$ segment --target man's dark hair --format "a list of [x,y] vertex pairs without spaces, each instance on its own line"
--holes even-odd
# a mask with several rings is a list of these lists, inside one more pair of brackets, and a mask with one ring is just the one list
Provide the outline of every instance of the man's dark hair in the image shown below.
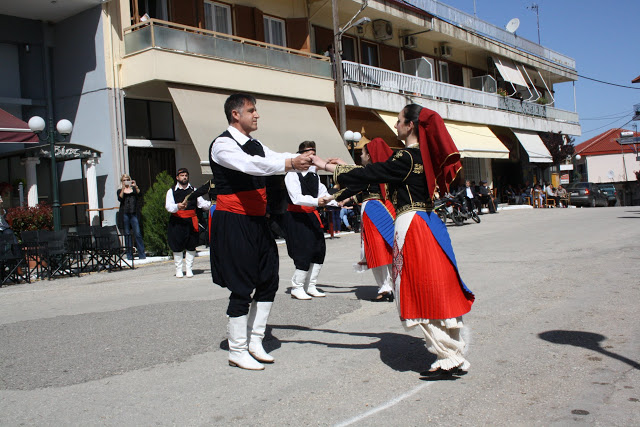
[[300,143],[298,153],[302,153],[309,150],[310,149],[316,150],[316,145],[315,141],[302,141],[304,142]]
[[245,102],[249,102],[256,106],[256,99],[252,95],[244,93],[237,93],[231,95],[227,98],[225,102],[224,107],[225,114],[229,124],[231,124],[232,120],[232,110],[241,111],[244,106]]
[[405,125],[412,121],[414,124],[413,134],[418,135],[419,121],[419,116],[421,111],[423,107],[417,104],[410,104],[404,107],[403,112],[405,119]]

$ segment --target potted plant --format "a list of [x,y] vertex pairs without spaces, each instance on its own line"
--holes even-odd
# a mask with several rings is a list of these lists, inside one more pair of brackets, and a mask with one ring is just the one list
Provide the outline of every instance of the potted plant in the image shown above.
[[536,100],[536,103],[544,105],[546,105],[548,102],[546,97],[542,96]]
[[53,214],[51,206],[42,203],[32,207],[24,206],[7,209],[6,219],[19,240],[21,240],[21,235],[22,231],[33,230],[53,230]]
[[508,92],[503,88],[498,88],[497,90],[497,94],[501,96],[506,97],[508,96]]

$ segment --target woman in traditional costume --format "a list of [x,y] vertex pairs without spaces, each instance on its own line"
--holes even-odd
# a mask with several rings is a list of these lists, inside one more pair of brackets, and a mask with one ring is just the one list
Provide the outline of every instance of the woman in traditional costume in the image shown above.
[[[360,193],[352,197],[356,202],[361,203],[362,220],[361,237],[362,235],[361,259],[354,267],[359,272],[371,270],[378,286],[377,296],[372,300],[376,302],[385,301],[393,302],[394,298],[393,290],[392,267],[393,240],[394,232],[395,209],[387,196],[386,184],[370,184],[365,192]],[[382,138],[375,138],[363,147],[361,158],[361,163],[364,167],[369,164],[387,161],[392,156],[393,152]]]
[[447,228],[433,211],[433,196],[436,184],[442,189],[447,189],[461,168],[458,151],[441,118],[436,112],[411,103],[399,113],[396,127],[399,139],[405,141],[405,148],[397,152],[386,162],[374,163],[364,167],[340,164],[329,164],[319,158],[313,159],[317,167],[334,173],[334,180],[343,189],[333,196],[339,201],[353,192],[364,191],[369,183],[388,183],[390,198],[396,210],[397,217],[395,222],[393,256],[393,273],[396,301],[402,323],[407,329],[419,327],[426,339],[428,351],[436,355],[436,361],[421,375],[434,378],[465,374],[470,365],[464,356],[465,343],[461,335],[463,325],[462,316],[470,311],[475,296],[461,281]]

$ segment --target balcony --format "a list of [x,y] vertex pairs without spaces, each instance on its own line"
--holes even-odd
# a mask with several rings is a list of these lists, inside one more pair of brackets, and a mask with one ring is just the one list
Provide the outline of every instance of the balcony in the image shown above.
[[230,35],[153,19],[124,29],[124,39],[125,57],[152,49],[171,51],[197,56],[215,58],[221,60],[251,65],[299,74],[331,79],[332,75],[329,58],[319,55],[233,36]]
[[347,61],[343,61],[344,79],[346,83],[404,95],[418,96],[444,102],[455,103],[535,117],[566,123],[578,124],[578,113],[556,109],[547,105],[543,105],[528,101],[521,101],[492,93],[454,85],[365,65]]

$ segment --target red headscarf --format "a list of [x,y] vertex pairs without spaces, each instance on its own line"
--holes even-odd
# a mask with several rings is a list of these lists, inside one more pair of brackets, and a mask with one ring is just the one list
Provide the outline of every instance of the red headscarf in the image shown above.
[[[391,149],[387,144],[382,138],[375,138],[365,145],[370,157],[372,163],[383,162],[387,161],[391,157],[393,153]],[[386,197],[386,189],[385,184],[380,184],[381,195],[384,200]]]
[[454,142],[447,130],[443,120],[439,114],[432,110],[423,107],[419,116],[419,141],[420,149],[424,165],[424,169],[428,186],[429,195],[433,197],[436,184],[440,187],[441,190],[449,191],[449,185],[456,177],[462,166],[460,162],[460,155]]

